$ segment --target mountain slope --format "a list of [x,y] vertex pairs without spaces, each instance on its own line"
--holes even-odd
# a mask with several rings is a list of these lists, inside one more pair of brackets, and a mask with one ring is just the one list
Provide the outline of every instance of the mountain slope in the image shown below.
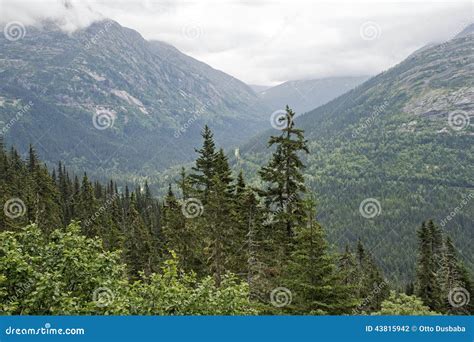
[[28,27],[26,37],[15,41],[0,39],[0,119],[8,128],[5,135],[7,142],[15,145],[24,151],[29,143],[39,146],[41,155],[50,163],[62,159],[75,168],[126,171],[137,173],[164,168],[187,160],[199,142],[199,133],[205,121],[215,129],[217,140],[226,146],[242,142],[266,125],[268,111],[255,94],[246,84],[226,74],[183,54],[173,47],[161,42],[147,42],[137,32],[110,21],[102,21],[70,34],[63,33],[54,23],[47,23],[41,28]]
[[[402,284],[413,279],[414,270],[412,264],[416,256],[416,230],[425,219],[433,218],[453,237],[463,259],[474,271],[474,255],[471,244],[474,239],[474,65],[474,36],[469,35],[420,51],[398,65],[369,80],[355,89],[297,119],[297,125],[305,129],[312,154],[306,159],[306,177],[319,202],[318,215],[327,230],[330,240],[340,248],[361,238],[372,251],[390,276]],[[267,156],[263,148],[269,134],[275,134],[279,131],[271,131],[240,148],[240,164],[251,175]],[[366,202],[374,204],[374,218],[369,211],[360,211]]]
[[368,77],[364,76],[362,77],[338,77],[322,79],[307,80],[289,81],[279,85],[260,92],[259,95],[267,106],[274,111],[285,108],[287,104],[298,114],[306,112],[322,105],[363,83]]

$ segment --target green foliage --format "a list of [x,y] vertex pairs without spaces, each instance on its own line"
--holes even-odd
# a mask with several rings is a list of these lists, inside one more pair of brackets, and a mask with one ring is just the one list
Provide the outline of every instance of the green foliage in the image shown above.
[[350,311],[358,302],[350,286],[345,284],[336,266],[335,257],[329,253],[327,244],[322,228],[313,218],[313,208],[309,203],[307,225],[296,229],[294,240],[294,249],[290,257],[286,272],[286,282],[294,293],[294,300],[290,309],[293,313],[308,314],[313,314],[319,311],[328,314],[339,314]]
[[[416,272],[415,266],[417,243],[415,227],[428,218],[435,218],[450,234],[458,249],[463,251],[461,256],[469,271],[474,272],[474,251],[471,245],[474,238],[474,207],[472,203],[474,180],[474,128],[473,124],[455,132],[448,123],[448,114],[456,110],[466,111],[466,103],[473,104],[468,88],[472,81],[469,76],[473,57],[470,51],[474,37],[450,40],[442,49],[432,47],[411,56],[401,63],[332,101],[309,112],[296,117],[296,124],[304,130],[311,154],[303,159],[306,168],[304,172],[307,187],[318,201],[318,220],[325,228],[329,242],[334,243],[342,250],[346,244],[352,245],[360,237],[364,237],[364,243],[392,282],[399,288],[413,280]],[[257,175],[262,165],[266,165],[270,155],[265,144],[272,131],[268,131],[240,148],[241,156],[238,161],[249,183],[261,185]],[[381,214],[369,220],[359,215],[359,205],[365,198],[375,198],[381,202]],[[443,77],[446,73],[454,76],[449,78]]]
[[304,167],[298,152],[309,152],[304,136],[304,131],[295,127],[294,118],[295,114],[287,105],[285,116],[279,119],[285,125],[280,136],[271,136],[268,145],[270,147],[275,145],[275,151],[271,157],[268,165],[262,167],[259,173],[263,181],[268,183],[266,189],[261,192],[267,206],[273,212],[272,219],[278,222],[276,225],[277,235],[279,229],[282,236],[291,237],[296,226],[304,222],[305,215],[301,197],[306,191],[302,170]]
[[50,315],[73,314],[115,313],[123,313],[119,307],[111,312],[106,308],[97,307],[93,299],[94,290],[104,287],[108,289],[113,293],[120,294],[127,283],[125,268],[120,262],[120,253],[104,251],[100,239],[90,239],[80,235],[80,226],[73,222],[65,231],[57,230],[52,231],[50,239],[46,239],[40,230],[35,224],[15,232],[6,232],[0,233],[2,244],[0,248],[0,274],[3,279],[1,287],[3,294],[1,304],[4,314],[39,314]]
[[176,255],[172,253],[173,258],[163,263],[162,273],[154,274],[132,284],[129,295],[131,308],[131,314],[174,315],[243,315],[256,314],[257,311],[249,300],[249,292],[248,285],[244,282],[239,282],[237,278],[230,274],[224,275],[218,287],[212,277],[206,277],[198,281],[194,273],[185,273],[179,269]]
[[382,302],[382,306],[380,311],[373,315],[424,315],[428,316],[433,315],[440,315],[435,312],[430,310],[430,308],[424,305],[422,300],[415,296],[409,296],[403,293],[396,293],[395,291],[391,291],[388,299]]
[[159,247],[159,202],[151,196],[147,183],[144,191],[139,189],[129,194],[128,186],[123,194],[118,193],[117,184],[112,181],[104,187],[98,182],[92,183],[85,173],[81,183],[77,177],[72,178],[64,166],[60,163],[54,173],[54,177],[49,175],[47,168],[38,161],[34,150],[31,146],[27,161],[23,161],[14,149],[9,153],[0,148],[0,166],[2,178],[0,182],[0,196],[3,204],[13,199],[19,204],[17,217],[8,216],[5,210],[0,211],[0,231],[9,230],[17,231],[29,223],[35,223],[48,239],[53,228],[65,226],[73,220],[80,221],[81,232],[88,237],[100,237],[108,250],[122,249],[122,260],[127,264],[129,274],[136,277],[140,271],[151,272],[156,270],[156,264],[162,257]]
[[[270,184],[265,191],[247,186],[241,172],[236,178],[222,149],[216,151],[211,131],[206,127],[203,133],[204,143],[193,171],[188,175],[182,169],[176,195],[171,184],[163,203],[153,198],[147,183],[132,192],[127,185],[122,193],[112,180],[106,185],[90,181],[86,174],[80,182],[77,176],[70,176],[62,163],[50,176],[31,148],[27,162],[23,162],[14,149],[9,154],[0,149],[1,195],[5,201],[14,196],[25,197],[26,204],[23,215],[13,218],[5,211],[0,214],[0,305],[4,314],[197,314],[354,314],[395,311],[406,312],[396,307],[407,301],[409,310],[420,310],[418,299],[400,295],[387,299],[390,286],[379,268],[377,260],[359,241],[355,254],[348,247],[340,256],[330,248],[322,226],[316,221],[314,200],[307,194],[301,172],[303,166],[298,153],[305,150],[304,133],[293,125],[292,112],[288,109],[286,118],[287,126],[282,135],[271,139],[277,145],[273,163],[281,159],[285,176],[280,184],[277,173],[263,171],[262,177]],[[472,304],[457,307],[450,304],[450,289],[461,287],[469,293],[472,288],[470,276],[458,256],[452,241],[430,220],[419,232],[420,253],[416,291],[427,306],[446,314],[464,314],[472,312]],[[281,306],[271,295],[281,286],[287,287],[294,299]],[[27,220],[35,223],[25,228]],[[278,198],[286,200],[281,207]]]
[[415,288],[416,294],[428,307],[439,312],[453,314],[468,314],[474,312],[474,308],[471,302],[462,301],[458,307],[456,300],[456,294],[460,289],[469,295],[472,290],[472,282],[469,274],[463,263],[458,258],[456,249],[449,235],[444,238],[441,229],[436,226],[432,220],[427,221],[429,222],[424,222],[418,232],[419,240],[419,256],[417,266],[417,274]]
[[[74,37],[62,32],[52,23],[40,29],[29,27],[31,34],[13,46],[4,40],[0,41],[0,69],[6,72],[2,74],[0,120],[6,124],[15,120],[6,134],[8,143],[16,146],[23,153],[28,151],[28,144],[41,138],[45,161],[51,166],[57,162],[59,155],[69,166],[79,170],[87,170],[90,177],[103,177],[105,173],[119,182],[131,181],[144,169],[149,176],[174,164],[188,159],[199,140],[199,131],[203,124],[211,122],[220,141],[228,146],[239,144],[267,126],[266,117],[261,114],[268,112],[255,93],[244,83],[182,53],[166,43],[146,40],[136,31],[124,27],[113,21],[108,20],[93,23],[87,28],[77,30]],[[115,118],[109,129],[97,130],[91,123],[99,117]],[[67,104],[57,98],[68,99]]]
[[105,251],[99,239],[93,239],[80,235],[80,227],[73,222],[65,231],[54,229],[50,241],[46,240],[37,226],[33,225],[16,232],[0,232],[0,238],[3,242],[0,248],[0,307],[3,314],[67,315],[84,314],[129,314],[180,315],[189,314],[198,315],[205,314],[209,315],[256,314],[256,310],[250,301],[248,285],[230,274],[224,275],[219,287],[210,276],[199,280],[194,273],[186,273],[179,268],[176,256],[172,252],[173,258],[164,262],[160,273],[154,273],[139,280],[130,282],[127,277],[125,265],[120,263],[120,253]]

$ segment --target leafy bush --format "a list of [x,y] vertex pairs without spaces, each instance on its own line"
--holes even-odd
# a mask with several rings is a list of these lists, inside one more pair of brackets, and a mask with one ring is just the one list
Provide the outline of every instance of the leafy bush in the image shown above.
[[100,239],[92,239],[80,235],[80,226],[74,222],[64,230],[56,230],[47,239],[37,226],[31,225],[19,231],[0,233],[1,244],[0,249],[0,309],[3,314],[63,315],[80,314],[130,314],[179,315],[190,314],[199,315],[203,314],[212,315],[253,314],[257,313],[249,299],[249,291],[247,283],[239,283],[234,276],[229,274],[224,277],[220,287],[217,287],[212,278],[208,277],[198,280],[195,274],[187,274],[180,270],[177,259],[174,253],[172,259],[164,262],[161,273],[152,274],[132,283],[127,279],[126,266],[120,262],[120,251],[112,252],[104,250]]
[[431,311],[428,307],[424,305],[421,299],[415,296],[409,296],[403,293],[396,293],[395,291],[391,291],[389,298],[382,303],[382,307],[380,311],[373,315],[439,315],[438,313]]

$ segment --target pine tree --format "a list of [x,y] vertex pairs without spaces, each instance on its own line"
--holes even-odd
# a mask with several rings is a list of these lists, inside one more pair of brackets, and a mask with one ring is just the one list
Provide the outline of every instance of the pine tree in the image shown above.
[[144,222],[137,209],[137,203],[135,193],[132,193],[130,197],[128,208],[126,212],[126,222],[125,220],[126,232],[124,258],[129,270],[129,273],[132,279],[138,279],[142,271],[148,274],[153,270],[152,259],[152,253],[151,238],[149,233],[145,226]]
[[99,223],[96,217],[99,207],[98,203],[94,195],[94,191],[93,187],[88,178],[87,174],[84,174],[78,198],[77,205],[77,217],[81,222],[81,224],[84,234],[89,237],[94,237],[99,235]]
[[344,280],[341,274],[337,270],[335,258],[329,253],[327,244],[322,227],[318,224],[314,218],[314,207],[310,200],[306,205],[307,217],[306,225],[296,227],[294,239],[294,249],[289,260],[286,282],[294,295],[291,309],[293,313],[308,314],[335,314],[346,312],[356,305],[356,300],[352,295],[349,287],[344,284]]
[[36,153],[33,147],[30,144],[28,162],[28,169],[29,177],[28,186],[30,191],[27,197],[29,220],[36,223],[43,230],[48,233],[53,229],[61,226],[62,220],[62,211],[59,203],[60,199],[60,195],[56,185],[49,173],[47,168],[39,163]]
[[473,304],[466,302],[458,307],[454,306],[449,302],[455,300],[453,293],[463,288],[467,294],[472,294],[472,286],[470,278],[466,269],[462,263],[458,258],[456,249],[449,235],[444,242],[443,254],[441,262],[441,269],[439,273],[439,281],[442,287],[443,301],[443,310],[439,310],[451,314],[458,314],[465,315],[473,312]]
[[196,191],[202,195],[202,199],[204,204],[206,203],[208,195],[212,182],[215,173],[216,161],[218,154],[215,149],[215,145],[212,132],[206,124],[202,133],[202,136],[204,140],[202,148],[196,151],[199,155],[193,168],[194,173],[190,175],[190,180]]
[[171,184],[169,184],[168,192],[165,198],[163,209],[163,224],[162,226],[166,249],[169,251],[174,251],[179,255],[182,268],[188,271],[193,270],[193,265],[195,265],[194,254],[192,249],[194,242],[192,233],[190,230],[190,225],[187,221],[182,212],[180,203],[175,196],[172,190]]
[[285,230],[287,237],[291,237],[295,227],[304,222],[305,216],[302,196],[306,191],[303,174],[301,170],[305,167],[298,154],[301,152],[309,153],[304,135],[304,131],[295,127],[294,119],[295,113],[287,106],[284,120],[286,125],[280,136],[272,136],[269,141],[269,147],[275,145],[276,149],[272,156],[268,165],[263,167],[259,173],[263,181],[269,184],[262,194],[269,209],[273,211],[273,216],[278,223],[279,228]]
[[212,184],[208,194],[208,200],[204,210],[203,220],[201,224],[204,224],[202,232],[204,237],[205,245],[205,250],[210,273],[212,274],[217,285],[219,287],[224,275],[229,269],[228,265],[230,252],[232,249],[232,240],[235,227],[233,219],[235,215],[232,201],[229,200],[228,185],[216,174],[212,180]]
[[355,271],[357,275],[356,287],[357,295],[361,303],[358,307],[358,311],[371,312],[380,310],[381,304],[389,295],[390,290],[387,282],[375,262],[370,252],[367,251],[359,238],[357,245],[356,260],[356,266]]
[[439,242],[438,229],[431,220],[428,223],[424,222],[418,232],[419,246],[419,252],[416,279],[416,295],[423,300],[423,302],[433,310],[438,310],[441,306],[441,290],[437,274],[440,266],[437,262],[439,259],[438,250],[439,252]]
[[340,272],[343,276],[343,285],[355,287],[359,280],[359,275],[357,271],[357,263],[355,259],[354,255],[351,251],[349,245],[346,245],[345,248],[344,253],[341,254],[338,261],[338,265]]

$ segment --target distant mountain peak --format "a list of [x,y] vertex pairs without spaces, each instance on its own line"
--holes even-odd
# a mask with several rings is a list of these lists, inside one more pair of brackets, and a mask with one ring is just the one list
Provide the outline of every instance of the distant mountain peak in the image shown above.
[[[12,42],[6,39],[0,40],[0,71],[2,78],[0,85],[0,103],[16,104],[34,102],[33,109],[8,132],[5,140],[23,151],[40,136],[45,149],[44,160],[54,162],[58,156],[51,151],[58,150],[65,155],[65,161],[91,170],[100,165],[104,168],[136,169],[147,167],[157,170],[181,162],[194,153],[194,147],[200,143],[200,131],[207,122],[215,132],[216,140],[226,147],[238,144],[269,125],[266,115],[270,113],[259,98],[246,84],[231,76],[185,54],[167,43],[146,40],[137,31],[124,27],[112,20],[98,20],[86,27],[70,32],[62,29],[61,23],[49,21],[27,28],[28,33],[22,39]],[[0,121],[9,122],[18,110],[14,105],[0,106]],[[111,122],[109,129],[99,130],[92,124],[95,117],[107,117]],[[48,135],[39,133],[48,126]]]
[[357,86],[367,80],[370,76],[361,76],[359,77],[331,77],[316,79],[294,80],[288,81],[260,92],[259,94],[267,106],[274,110],[283,109],[287,104],[298,114],[312,110],[330,101]]
[[454,37],[454,39],[461,38],[474,34],[474,23],[471,23],[471,24],[464,28],[463,31],[462,31]]

